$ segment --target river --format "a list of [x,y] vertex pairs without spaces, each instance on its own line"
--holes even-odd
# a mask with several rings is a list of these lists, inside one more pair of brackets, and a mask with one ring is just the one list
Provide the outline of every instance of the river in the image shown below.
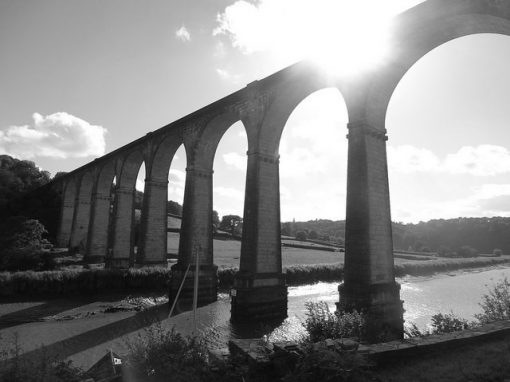
[[[510,277],[510,268],[499,267],[497,268],[460,271],[445,274],[437,274],[433,276],[421,277],[408,277],[397,279],[401,286],[401,298],[404,302],[405,313],[404,318],[407,323],[414,323],[421,329],[426,329],[430,322],[431,316],[437,313],[447,313],[451,312],[469,320],[473,320],[475,314],[482,312],[479,303],[489,287],[504,277]],[[302,323],[306,317],[305,301],[326,301],[331,309],[335,309],[335,304],[338,300],[338,283],[316,283],[318,284],[289,287],[288,294],[288,318],[280,324],[273,325],[235,326],[229,322],[230,310],[230,300],[227,294],[220,294],[218,301],[205,307],[200,308],[198,314],[199,330],[205,337],[209,339],[212,345],[223,346],[229,338],[235,337],[248,338],[266,334],[275,339],[297,339],[303,332]],[[172,318],[178,330],[187,333],[191,333],[193,329],[192,312],[186,312]]]

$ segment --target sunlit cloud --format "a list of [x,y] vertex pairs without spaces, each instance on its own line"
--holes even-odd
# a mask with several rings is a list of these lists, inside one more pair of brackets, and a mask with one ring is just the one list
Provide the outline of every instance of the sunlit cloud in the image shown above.
[[191,35],[187,28],[184,25],[177,29],[175,33],[175,37],[179,40],[183,42],[187,42],[191,40]]
[[239,170],[244,171],[246,170],[247,161],[246,156],[241,155],[236,152],[231,152],[229,153],[223,154],[223,160],[227,165]]
[[466,146],[459,149],[456,153],[448,154],[443,161],[436,154],[429,150],[409,145],[403,145],[396,147],[388,147],[388,159],[390,170],[406,173],[425,172],[430,172],[456,174],[465,174],[475,176],[492,176],[510,172],[510,151],[504,147],[492,145]]
[[0,130],[0,152],[12,156],[25,159],[30,159],[36,157],[61,158],[80,158],[92,156],[102,156],[105,152],[105,135],[107,131],[103,126],[92,125],[88,122],[65,112],[60,112],[45,116],[38,113],[33,114],[33,123],[29,125],[11,126],[4,130]]
[[218,68],[217,67],[216,72],[221,79],[229,81],[235,84],[239,83],[240,79],[240,76],[235,74],[230,73],[229,71],[225,69]]
[[422,1],[401,1],[383,2],[376,0],[353,1],[349,0],[262,0],[254,4],[244,0],[240,0],[227,7],[217,17],[217,25],[212,34],[216,36],[227,36],[234,47],[246,54],[257,52],[269,52],[287,64],[305,58],[313,59],[328,66],[336,72],[348,71],[376,63],[384,57],[388,42],[389,23],[393,15]]

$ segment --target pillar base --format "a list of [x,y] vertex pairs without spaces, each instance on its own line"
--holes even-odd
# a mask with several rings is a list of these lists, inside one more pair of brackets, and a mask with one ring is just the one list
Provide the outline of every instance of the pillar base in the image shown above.
[[131,267],[131,260],[128,258],[108,258],[110,259],[106,259],[105,266],[105,268],[112,269],[127,269]]
[[164,261],[145,261],[135,264],[136,268],[159,267],[166,268],[168,268],[168,263],[165,259]]
[[366,324],[365,339],[371,343],[384,342],[394,340],[403,339],[403,300],[400,300],[400,284],[393,282],[394,283],[376,284],[364,287],[357,287],[350,289],[346,288],[345,283],[338,286],[340,297],[339,303],[337,303],[337,310],[346,311],[351,311],[356,310],[365,314]]
[[[217,265],[201,265],[199,269],[198,301],[196,305],[201,306],[217,301]],[[190,268],[178,299],[179,308],[188,309],[192,306],[194,290],[195,267],[193,264]],[[169,290],[169,304],[172,305],[174,301],[186,271],[187,265],[186,267],[178,263],[171,267],[171,278]]]
[[287,316],[287,289],[284,276],[280,274],[264,274],[246,275],[237,274],[234,281],[234,286],[231,292],[231,321],[236,322],[249,322],[261,320],[266,320],[285,319]]
[[97,255],[93,256],[88,256],[84,258],[84,263],[88,265],[92,264],[96,264],[105,263],[105,256]]

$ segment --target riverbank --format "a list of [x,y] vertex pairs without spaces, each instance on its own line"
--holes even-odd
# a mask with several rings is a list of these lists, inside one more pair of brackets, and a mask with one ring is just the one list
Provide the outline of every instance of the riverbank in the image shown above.
[[[6,272],[0,272],[0,297],[7,299],[44,297],[49,298],[68,296],[75,296],[92,295],[115,291],[122,291],[127,293],[148,292],[154,292],[165,293],[171,276],[170,268],[148,268],[121,270],[97,269],[70,269],[64,270],[35,272],[31,271],[10,273]],[[426,261],[403,259],[395,259],[395,276],[400,277],[407,275],[416,276],[424,276],[442,272],[447,272],[464,269],[480,268],[510,263],[510,256],[499,257],[451,258],[433,258]],[[343,262],[324,264],[291,265],[284,268],[288,285],[300,285],[318,282],[341,281],[343,277]],[[220,290],[227,290],[232,286],[237,267],[225,267],[218,269],[218,281]]]

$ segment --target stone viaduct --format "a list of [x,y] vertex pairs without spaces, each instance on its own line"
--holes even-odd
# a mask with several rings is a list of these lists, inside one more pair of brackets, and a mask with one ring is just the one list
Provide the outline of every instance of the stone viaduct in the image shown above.
[[[244,88],[81,167],[54,181],[63,196],[57,244],[63,247],[82,246],[88,263],[106,262],[113,269],[137,266],[166,266],[166,206],[169,168],[176,150],[183,144],[186,150],[187,162],[184,203],[178,262],[172,268],[171,294],[175,293],[188,264],[194,263],[194,253],[198,250],[200,258],[200,277],[199,299],[202,304],[216,300],[216,268],[213,261],[212,206],[213,159],[222,135],[237,121],[242,121],[248,136],[246,187],[240,268],[235,280],[231,314],[234,320],[285,317],[287,309],[287,289],[282,268],[280,234],[279,141],[289,115],[302,100],[319,89],[335,86],[343,95],[348,111],[348,163],[344,282],[339,287],[340,305],[349,309],[362,309],[367,312],[370,337],[401,338],[403,330],[403,310],[399,284],[395,282],[386,147],[385,115],[392,93],[407,70],[424,55],[446,42],[467,35],[479,33],[510,34],[510,0],[428,0],[396,17],[393,27],[390,58],[376,69],[361,75],[330,77],[308,62],[299,62],[261,80],[252,82]],[[137,175],[142,162],[146,172],[140,243],[136,259],[133,252],[134,189]],[[193,271],[184,287],[184,298],[191,296]]]

